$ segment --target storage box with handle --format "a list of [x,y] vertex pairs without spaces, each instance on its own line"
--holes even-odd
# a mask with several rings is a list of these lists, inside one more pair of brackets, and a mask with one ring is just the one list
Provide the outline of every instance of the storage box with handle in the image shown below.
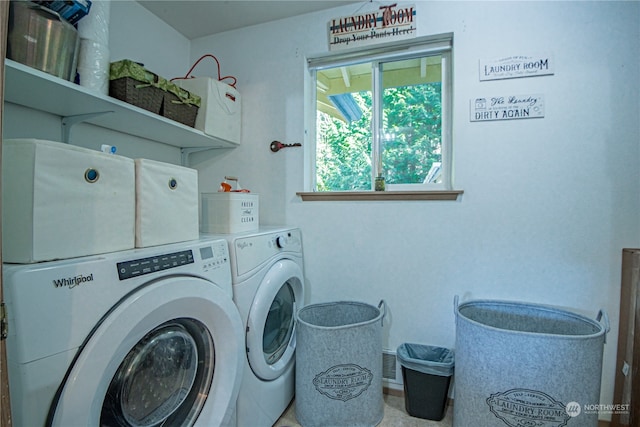
[[134,161],[128,158],[52,141],[32,139],[8,139],[3,141],[2,172],[2,195],[3,261],[11,263],[28,263],[77,257],[134,248],[135,224],[135,212]]
[[[192,67],[184,77],[172,79],[172,82],[196,95],[201,97],[201,103],[196,117],[195,128],[213,137],[236,144],[240,144],[241,138],[241,95],[235,87],[235,78],[230,76],[220,77],[220,68],[218,60],[212,55],[203,55]],[[218,74],[217,78],[205,77],[195,77],[189,76],[195,67],[204,57],[210,57],[218,61]],[[231,85],[224,82],[225,79],[234,79]]]

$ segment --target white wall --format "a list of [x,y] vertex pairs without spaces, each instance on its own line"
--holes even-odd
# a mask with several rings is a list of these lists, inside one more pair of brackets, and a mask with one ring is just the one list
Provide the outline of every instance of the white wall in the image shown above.
[[[601,403],[612,402],[618,327],[621,249],[640,245],[639,100],[640,4],[633,2],[416,2],[419,35],[454,32],[454,117],[455,187],[465,192],[457,202],[301,202],[294,192],[303,190],[303,149],[291,148],[272,154],[267,147],[274,138],[286,143],[304,142],[304,56],[327,51],[326,25],[329,19],[352,14],[358,8],[347,7],[203,38],[192,41],[191,61],[206,53],[214,53],[221,61],[223,74],[235,74],[243,100],[243,141],[238,149],[194,155],[194,165],[200,170],[200,188],[217,184],[225,174],[239,175],[243,185],[261,195],[261,223],[297,225],[303,230],[309,302],[352,299],[375,303],[384,298],[390,311],[384,346],[392,350],[405,341],[452,347],[454,342],[453,298],[497,298],[549,304],[573,309],[593,318],[601,307],[609,312],[612,328],[606,342]],[[481,95],[544,93],[547,113],[543,119],[474,123],[469,122],[469,100]],[[512,55],[553,53],[557,67],[553,76],[478,82],[478,60]]]
[[128,59],[143,63],[146,68],[168,79],[185,75],[191,64],[189,54],[190,41],[135,1],[131,0],[111,0],[111,7],[109,39],[111,57],[112,61]]

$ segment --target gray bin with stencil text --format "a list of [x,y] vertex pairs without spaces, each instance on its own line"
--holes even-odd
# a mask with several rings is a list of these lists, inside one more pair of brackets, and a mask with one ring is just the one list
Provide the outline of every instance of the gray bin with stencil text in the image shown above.
[[382,300],[377,307],[360,302],[342,301],[309,305],[297,311],[296,341],[295,408],[297,421],[304,427],[347,426],[376,426],[383,418],[382,375],[382,323],[386,307]]
[[456,364],[454,398],[453,427],[506,427],[525,426],[548,427],[598,427],[598,412],[594,409],[600,402],[603,348],[609,327],[607,314],[600,310],[596,320],[565,310],[543,305],[491,300],[476,300],[458,304],[457,296],[455,300],[456,328]]

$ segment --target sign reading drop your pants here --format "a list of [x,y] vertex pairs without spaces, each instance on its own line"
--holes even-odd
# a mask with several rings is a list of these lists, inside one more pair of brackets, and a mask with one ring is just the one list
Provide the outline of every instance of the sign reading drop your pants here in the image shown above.
[[332,19],[328,24],[329,49],[333,51],[361,46],[371,45],[376,43],[394,41],[416,37],[417,33],[416,22],[416,5],[399,5],[395,3],[381,6],[376,10],[365,12],[359,12],[354,15]]

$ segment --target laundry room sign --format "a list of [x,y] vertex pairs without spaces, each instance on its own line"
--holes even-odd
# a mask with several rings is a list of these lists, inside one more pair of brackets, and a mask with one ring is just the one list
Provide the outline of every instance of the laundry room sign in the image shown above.
[[479,77],[480,81],[503,79],[550,75],[554,74],[554,63],[552,55],[548,54],[530,56],[518,55],[495,59],[479,61]]
[[481,97],[470,100],[470,121],[489,121],[518,119],[539,118],[544,117],[544,96],[540,94],[533,94],[529,95],[506,95],[486,97]]
[[372,383],[373,375],[370,370],[355,364],[340,364],[332,367],[327,370],[316,375],[313,380],[313,384],[318,392],[331,399],[346,401],[357,397],[367,390]]
[[328,26],[329,49],[333,51],[361,46],[371,45],[376,43],[394,41],[416,37],[416,5],[405,5],[399,6],[395,4],[380,6],[378,10],[367,12],[357,13],[350,16],[335,18],[329,21]]

